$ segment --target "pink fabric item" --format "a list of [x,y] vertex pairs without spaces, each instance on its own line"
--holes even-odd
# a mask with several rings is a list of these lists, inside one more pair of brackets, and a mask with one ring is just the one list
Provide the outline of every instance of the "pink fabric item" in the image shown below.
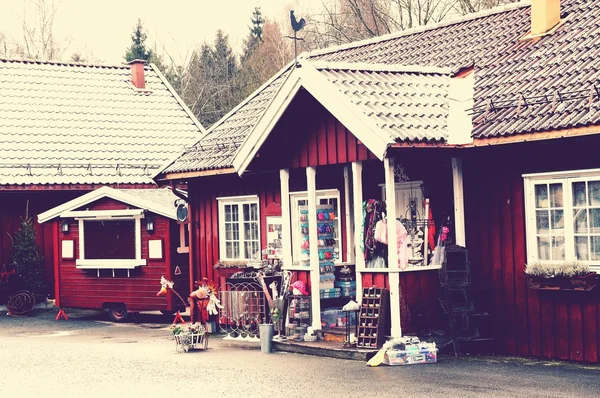
[[[399,268],[404,269],[407,267],[408,263],[407,236],[407,230],[401,222],[397,220],[396,225],[398,260],[398,264]],[[388,245],[388,236],[387,223],[385,219],[377,222],[375,230],[374,239],[384,244]]]

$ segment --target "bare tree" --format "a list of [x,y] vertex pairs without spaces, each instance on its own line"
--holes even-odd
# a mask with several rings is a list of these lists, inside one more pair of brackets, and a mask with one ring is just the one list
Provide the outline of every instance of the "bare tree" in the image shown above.
[[369,38],[404,30],[419,26],[442,21],[450,16],[463,15],[504,4],[514,2],[518,0],[322,0],[321,9],[309,16],[304,35],[306,41],[304,49],[309,49],[321,48]]
[[337,0],[329,1],[323,0],[321,12],[311,15],[305,32],[308,48],[320,48],[378,36],[442,20],[450,14],[459,0]]
[[459,0],[455,7],[458,12],[463,15],[470,13],[478,12],[482,10],[490,8],[509,3],[514,3],[519,0]]
[[267,19],[264,24],[262,36],[263,41],[257,48],[241,65],[241,87],[247,95],[251,93],[263,83],[270,78],[289,62],[294,58],[293,43],[284,37],[281,27],[277,22]]
[[58,60],[62,58],[66,50],[67,45],[61,46],[54,36],[54,20],[62,0],[24,0],[23,5],[23,14],[21,21],[23,38],[22,43],[22,56],[30,59],[53,60]]

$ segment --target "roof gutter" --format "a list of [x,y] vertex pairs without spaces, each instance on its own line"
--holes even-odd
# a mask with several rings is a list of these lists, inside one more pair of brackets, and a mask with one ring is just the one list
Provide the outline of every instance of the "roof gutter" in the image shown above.
[[162,176],[154,177],[158,181],[166,181],[183,180],[193,178],[212,176],[216,175],[233,174],[235,173],[235,169],[232,167],[225,167],[227,168],[212,169],[200,170],[196,171],[180,172],[171,172],[167,173]]

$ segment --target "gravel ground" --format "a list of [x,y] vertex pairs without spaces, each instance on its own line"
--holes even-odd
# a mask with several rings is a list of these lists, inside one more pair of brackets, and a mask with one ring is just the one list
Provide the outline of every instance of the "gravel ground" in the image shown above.
[[368,368],[365,363],[283,353],[263,354],[259,351],[232,347],[215,335],[209,342],[209,350],[177,354],[170,336],[168,320],[155,314],[141,314],[134,323],[117,325],[107,322],[103,313],[70,310],[70,321],[54,321],[55,311],[38,311],[33,318],[12,318],[0,313],[0,363],[2,378],[0,396],[51,397],[94,397],[98,396],[159,397],[188,395],[206,397],[376,397],[484,397],[588,397],[600,393],[600,368],[569,364],[504,358],[441,358],[437,364]]

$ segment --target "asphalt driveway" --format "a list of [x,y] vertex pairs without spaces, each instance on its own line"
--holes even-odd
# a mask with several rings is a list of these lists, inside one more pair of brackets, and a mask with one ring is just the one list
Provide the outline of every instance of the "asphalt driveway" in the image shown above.
[[177,354],[170,336],[169,319],[156,314],[141,314],[134,323],[116,325],[107,321],[103,313],[71,310],[69,321],[54,321],[55,311],[37,311],[34,317],[12,318],[0,312],[0,355],[3,381],[0,385],[0,396],[55,397],[86,396],[168,397],[175,396],[227,397],[420,397],[589,397],[600,393],[600,368],[564,363],[493,357],[469,358],[441,358],[437,364],[369,368],[362,362],[281,353],[263,354],[258,350],[235,348],[213,335],[209,342],[209,350]]

